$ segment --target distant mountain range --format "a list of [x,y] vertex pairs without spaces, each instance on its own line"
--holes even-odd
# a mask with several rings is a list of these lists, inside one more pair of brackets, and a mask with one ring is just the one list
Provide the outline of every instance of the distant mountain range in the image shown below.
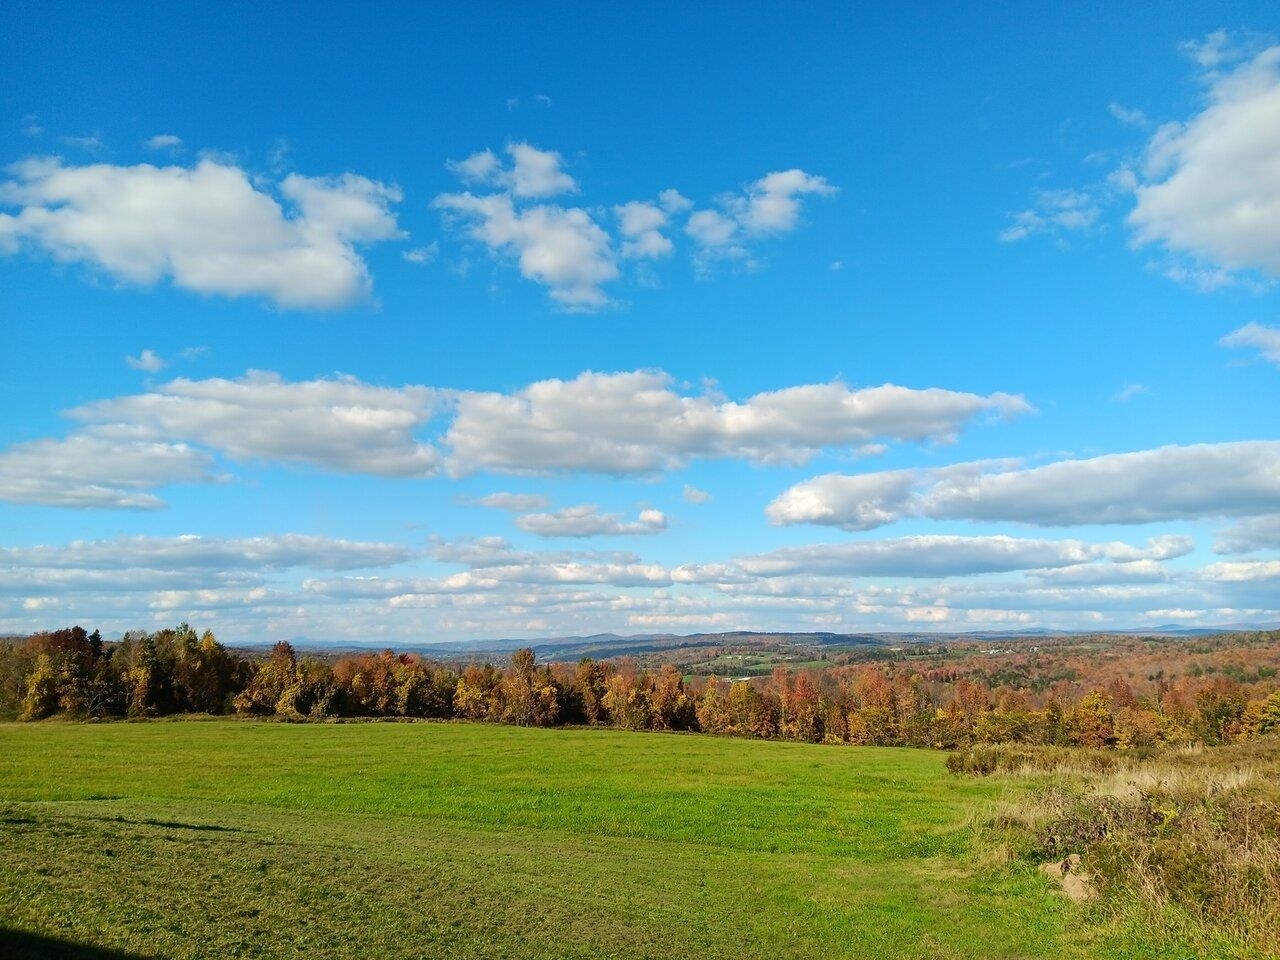
[[[391,647],[398,652],[410,652],[433,658],[455,660],[474,655],[504,656],[522,647],[532,647],[541,660],[572,660],[584,657],[603,658],[652,654],[665,650],[728,646],[796,646],[840,649],[896,646],[904,644],[956,641],[1009,640],[1098,635],[1160,636],[1172,638],[1206,636],[1222,633],[1280,630],[1280,622],[1264,623],[1234,623],[1202,627],[1171,623],[1148,628],[1080,631],[1033,629],[956,632],[874,632],[862,633],[737,631],[681,635],[666,633],[622,635],[609,633],[581,636],[511,639],[491,639],[432,644],[369,642],[324,642],[301,636],[290,640],[297,650],[321,651],[328,653],[370,651]],[[236,645],[260,648],[270,644]]]
[[[1226,633],[1280,630],[1280,622],[1240,622],[1206,626],[1193,626],[1171,623],[1145,628],[1075,631],[1034,628],[1010,630],[955,632],[868,632],[864,633],[736,631],[682,635],[667,633],[622,635],[609,633],[581,636],[512,639],[506,638],[427,644],[410,642],[364,641],[324,641],[300,635],[289,639],[296,650],[329,654],[381,650],[390,647],[401,653],[413,653],[434,659],[458,661],[485,655],[500,659],[522,647],[532,647],[540,659],[564,661],[590,657],[598,659],[654,654],[667,650],[687,650],[712,647],[796,647],[842,649],[892,647],[906,644],[988,640],[1011,641],[1058,637],[1117,635],[1186,638]],[[224,641],[234,648],[261,651],[270,650],[272,641]],[[0,635],[0,641],[21,640],[22,635]]]

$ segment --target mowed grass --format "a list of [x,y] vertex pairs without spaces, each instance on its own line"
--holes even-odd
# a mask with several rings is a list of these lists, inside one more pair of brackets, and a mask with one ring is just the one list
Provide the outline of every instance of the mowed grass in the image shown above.
[[1,956],[40,956],[26,933],[147,957],[747,958],[1188,957],[1170,936],[1144,943],[1122,921],[1065,901],[1031,865],[1004,864],[980,850],[973,826],[1017,784],[950,776],[941,753],[906,749],[843,748],[694,736],[429,723],[288,724],[213,720],[202,722],[0,725],[0,949]]

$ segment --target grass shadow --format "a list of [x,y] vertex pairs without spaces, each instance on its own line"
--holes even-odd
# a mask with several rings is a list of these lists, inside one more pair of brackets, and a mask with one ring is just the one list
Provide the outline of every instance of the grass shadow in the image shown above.
[[167,821],[149,818],[141,820],[132,820],[121,817],[116,817],[113,822],[144,826],[152,826],[173,829],[179,829],[204,832],[243,832],[242,828],[208,824],[189,823],[174,821]]
[[154,960],[146,955],[122,952],[29,932],[0,927],[0,954],[7,960]]

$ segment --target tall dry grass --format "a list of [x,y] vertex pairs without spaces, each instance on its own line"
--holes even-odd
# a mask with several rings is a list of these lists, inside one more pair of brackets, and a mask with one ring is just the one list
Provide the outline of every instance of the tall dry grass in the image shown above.
[[1153,909],[1174,905],[1217,934],[1224,934],[1265,956],[1280,956],[1280,738],[1271,737],[1232,746],[1171,750],[1142,758],[1120,753],[1062,748],[986,747],[956,755],[949,765],[957,772],[1036,778],[1039,782],[1030,794],[1001,805],[987,826],[996,841],[1015,856],[1058,863],[1074,853],[1106,902],[1119,904],[1135,899]]

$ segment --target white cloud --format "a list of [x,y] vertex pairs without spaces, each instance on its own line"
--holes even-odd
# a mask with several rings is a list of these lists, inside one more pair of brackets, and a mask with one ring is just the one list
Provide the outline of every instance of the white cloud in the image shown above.
[[1009,521],[1045,526],[1151,522],[1176,519],[1255,515],[1280,510],[1280,441],[1244,442],[1175,446],[1018,469],[1007,464],[971,463],[936,469],[916,469],[854,475],[825,475],[793,486],[769,504],[766,514],[776,524],[814,523],[864,531],[909,517]]
[[148,348],[143,350],[137,357],[127,355],[124,359],[127,365],[133,369],[153,373],[158,372],[166,366],[166,361],[153,350]]
[[552,151],[544,151],[522,142],[507,146],[507,151],[513,159],[513,165],[509,172],[509,186],[515,196],[525,198],[541,198],[568,192],[577,192],[578,187],[573,178],[563,171],[563,161],[559,153]]
[[659,564],[619,564],[580,562],[537,562],[529,564],[485,568],[483,577],[506,584],[553,585],[607,585],[621,588],[668,586],[672,583],[668,572]]
[[1195,546],[1189,537],[1160,537],[1151,539],[1145,549],[1121,542],[1095,543],[1078,540],[1023,539],[1004,536],[915,536],[906,538],[782,548],[769,553],[739,558],[728,569],[714,566],[704,571],[696,566],[678,569],[673,576],[678,581],[734,581],[734,568],[750,577],[774,578],[799,575],[841,577],[881,577],[926,578],[968,576],[1024,570],[1070,567],[1099,560],[1119,564],[1168,559],[1188,554]]
[[611,302],[601,286],[620,276],[610,239],[585,210],[544,204],[517,211],[509,194],[481,196],[464,193],[439,195],[434,202],[435,207],[469,220],[472,225],[468,235],[484,244],[493,252],[515,255],[522,276],[549,287],[551,297],[563,306],[572,309],[599,309]]
[[1199,39],[1184,42],[1178,46],[1201,67],[1211,71],[1225,63],[1239,59],[1243,54],[1242,48],[1234,42],[1225,29],[1218,29]]
[[1245,519],[1222,531],[1215,543],[1214,552],[1220,554],[1232,554],[1247,553],[1262,550],[1280,550],[1280,513]]
[[644,535],[661,533],[667,529],[667,517],[661,511],[650,508],[641,510],[636,519],[628,521],[619,513],[601,513],[596,504],[584,504],[565,508],[551,513],[529,513],[516,518],[515,523],[520,530],[542,537],[578,537]]
[[1200,571],[1200,576],[1212,582],[1229,583],[1243,583],[1280,580],[1280,560],[1269,560],[1265,561],[1226,561],[1208,565]]
[[[1208,72],[1207,106],[1185,122],[1164,124],[1146,145],[1145,178],[1136,188],[1136,205],[1128,217],[1137,245],[1158,243],[1172,253],[1230,271],[1259,271],[1268,277],[1280,276],[1280,197],[1280,46],[1272,46],[1225,72]],[[1213,70],[1229,60],[1227,34],[1218,31],[1192,51],[1201,66]]]
[[480,184],[492,183],[500,177],[503,170],[502,161],[492,150],[487,149],[475,153],[460,161],[450,161],[447,165],[448,169],[465,182]]
[[1241,285],[1241,278],[1227,270],[1217,267],[1210,267],[1179,262],[1162,264],[1151,264],[1152,267],[1162,267],[1163,275],[1176,283],[1200,293],[1212,293],[1219,290]]
[[674,251],[674,244],[661,232],[668,222],[668,213],[663,207],[649,203],[634,201],[613,208],[619,222],[619,229],[624,239],[621,245],[621,256],[631,259],[656,259],[668,256]]
[[1033,575],[1039,580],[1047,584],[1078,586],[1169,582],[1173,577],[1172,570],[1159,560],[1149,559],[1140,559],[1120,563],[1112,562],[1103,563],[1089,562],[1037,571]]
[[212,448],[238,461],[255,459],[304,463],[344,472],[391,476],[420,477],[435,474],[439,457],[434,447],[416,441],[413,435],[436,411],[438,392],[423,386],[375,387],[348,376],[291,383],[272,373],[253,371],[240,379],[174,380],[145,393],[94,402],[69,411],[69,416],[85,424],[93,435],[118,440],[185,440]]
[[224,538],[189,535],[174,537],[122,537],[108,540],[74,541],[62,547],[44,546],[0,548],[0,563],[27,568],[109,570],[153,569],[158,570],[208,570],[219,572],[276,570],[295,568],[342,570],[389,566],[413,559],[414,551],[397,544],[345,540],[312,535],[286,534],[247,538]]
[[686,210],[692,207],[692,201],[682,195],[675,188],[668,188],[659,194],[659,204],[669,215]]
[[837,191],[824,177],[809,174],[799,168],[769,173],[749,186],[744,196],[731,198],[726,204],[742,228],[750,234],[773,234],[789,232],[798,225],[801,207],[800,197],[807,195],[829,196]]
[[184,444],[132,439],[74,435],[65,439],[40,439],[16,444],[0,452],[0,501],[77,508],[156,509],[164,506],[164,502],[149,490],[173,483],[207,482],[214,479],[211,457]]
[[[348,376],[290,382],[271,372],[251,371],[239,379],[174,379],[144,392],[91,402],[66,412],[81,428],[68,439],[31,441],[0,453],[10,481],[3,496],[11,500],[72,505],[161,506],[145,489],[173,482],[207,480],[213,453],[235,461],[302,464],[348,473],[390,477],[432,477],[446,461],[450,473],[579,471],[622,475],[654,473],[700,458],[735,458],[763,464],[802,462],[829,448],[861,453],[883,449],[870,439],[946,442],[979,417],[1013,417],[1032,410],[1023,398],[1000,393],[985,396],[933,388],[918,390],[890,385],[853,389],[839,382],[786,388],[737,401],[677,391],[672,378],[659,370],[610,374],[584,373],[572,380],[541,380],[511,394],[449,390],[416,385],[381,388]],[[424,433],[453,415],[442,437],[422,439]],[[120,474],[124,463],[149,465],[135,474]],[[536,509],[547,505],[541,500],[507,509]],[[144,352],[135,363],[158,361]],[[484,498],[492,506],[507,494]]]
[[563,159],[558,152],[541,150],[525,142],[509,144],[505,150],[513,162],[507,167],[496,154],[487,149],[474,154],[462,161],[450,163],[448,168],[466,182],[501,188],[519,199],[542,198],[579,191],[576,181],[563,170]]
[[1109,111],[1114,118],[1127,125],[1138,127],[1149,127],[1151,121],[1141,109],[1127,107],[1118,103],[1112,102],[1109,106]]
[[683,499],[691,504],[700,505],[710,502],[713,498],[712,494],[706,491],[702,490],[691,484],[685,484],[682,491]]
[[855,447],[877,438],[907,441],[947,441],[972,420],[983,415],[1012,417],[1032,410],[1023,398],[1000,393],[984,396],[932,388],[916,390],[889,384],[855,390],[840,382],[800,386],[758,394],[740,403],[677,393],[671,377],[657,370],[614,374],[584,373],[572,380],[541,380],[513,394],[470,392],[457,395],[457,414],[444,440],[451,447],[450,470],[461,473],[484,469],[514,472],[573,470],[614,474],[651,473],[674,467],[696,457],[733,457],[760,463],[799,463],[827,448]]
[[148,149],[157,150],[174,150],[182,147],[183,143],[182,139],[176,135],[168,134],[159,134],[149,138],[145,141],[145,145]]
[[498,492],[476,499],[474,503],[481,506],[516,512],[523,512],[544,509],[550,505],[550,499],[540,495],[505,492]]
[[728,216],[712,210],[702,210],[691,214],[686,225],[686,233],[701,245],[708,247],[721,247],[730,245],[738,231],[738,224]]
[[30,159],[9,169],[14,178],[0,185],[0,204],[20,208],[16,214],[0,213],[0,252],[14,252],[22,242],[43,250],[59,261],[85,263],[127,283],[151,285],[167,277],[178,287],[203,294],[263,297],[284,308],[336,309],[368,295],[371,287],[367,266],[355,247],[400,236],[391,206],[402,198],[398,189],[350,173],[336,178],[285,177],[278,192],[293,208],[288,214],[274,196],[255,185],[245,171],[228,163],[206,158],[192,168],[96,164],[70,167],[55,159]]
[[[29,562],[18,556],[8,565],[0,564],[0,607],[5,597],[52,598],[66,602],[88,595],[95,595],[95,604],[100,608],[108,606],[112,596],[117,602],[122,598],[136,606],[136,594],[160,590],[176,590],[217,587],[251,588],[260,584],[263,578],[251,571],[172,567],[110,567],[42,566],[38,562]],[[93,617],[102,616],[96,609]]]
[[100,137],[93,135],[85,136],[64,136],[59,138],[61,142],[65,145],[88,152],[94,153],[102,149],[104,145]]
[[[656,260],[668,257],[676,250],[670,234],[672,216],[690,209],[693,204],[675,189],[662,190],[655,201],[632,201],[611,207],[618,229],[612,235],[598,218],[599,208],[572,207],[534,202],[581,189],[565,170],[562,155],[522,142],[506,146],[509,163],[489,148],[447,165],[472,190],[437,195],[433,203],[447,218],[464,221],[467,236],[484,244],[491,253],[514,257],[524,278],[547,286],[553,299],[570,310],[596,310],[613,304],[602,288],[620,277],[619,260]],[[753,183],[742,193],[720,198],[720,210],[699,210],[686,219],[684,232],[696,241],[695,268],[702,274],[713,260],[735,260],[749,268],[754,267],[747,245],[757,239],[788,233],[798,225],[804,195],[830,195],[836,189],[823,178],[794,169],[770,173]],[[643,265],[636,274],[640,283],[653,283],[653,272]]]
[[1265,360],[1280,366],[1280,328],[1268,327],[1252,321],[1224,337],[1219,341],[1222,346],[1244,348],[1251,347],[1257,349]]
[[[760,629],[857,631],[920,628],[960,630],[1024,625],[1100,629],[1185,620],[1205,624],[1275,619],[1280,560],[1260,560],[1181,570],[1163,561],[1183,555],[1192,546],[1185,537],[1157,537],[1144,544],[994,537],[920,537],[800,547],[671,570],[625,551],[517,551],[501,538],[435,543],[424,558],[408,547],[286,534],[260,538],[142,537],[0,550],[0,630],[32,630],[57,622],[89,621],[107,631],[171,624],[179,613],[233,643],[303,636],[344,641],[355,635],[392,645],[411,634],[446,640],[525,636],[571,636],[613,631]],[[422,571],[417,563],[444,563],[461,569],[444,573]],[[389,576],[365,572],[394,566],[401,568]]]
[[695,211],[686,221],[685,232],[701,247],[694,264],[703,272],[713,260],[738,260],[751,265],[749,243],[764,236],[777,236],[794,230],[799,222],[803,195],[827,196],[835,193],[837,189],[823,177],[809,174],[799,169],[772,172],[749,185],[743,193],[720,198],[721,211],[706,209]]
[[438,562],[467,566],[472,580],[446,579],[451,584],[475,582],[488,585],[495,583],[545,584],[608,584],[621,587],[640,586],[670,586],[670,573],[660,564],[645,563],[633,553],[622,551],[517,551],[500,537],[439,543],[431,553]]
[[429,263],[436,259],[439,253],[439,246],[437,242],[433,242],[428,245],[407,250],[402,253],[402,257],[406,262],[418,264],[424,264]]
[[1098,200],[1089,192],[1083,190],[1064,189],[1036,191],[1035,206],[1014,214],[1009,225],[998,235],[1002,242],[1014,242],[1038,233],[1086,232],[1095,226],[1102,212]]
[[1126,403],[1135,397],[1147,392],[1148,388],[1141,384],[1132,383],[1130,384],[1125,384],[1122,388],[1114,397],[1117,402]]

